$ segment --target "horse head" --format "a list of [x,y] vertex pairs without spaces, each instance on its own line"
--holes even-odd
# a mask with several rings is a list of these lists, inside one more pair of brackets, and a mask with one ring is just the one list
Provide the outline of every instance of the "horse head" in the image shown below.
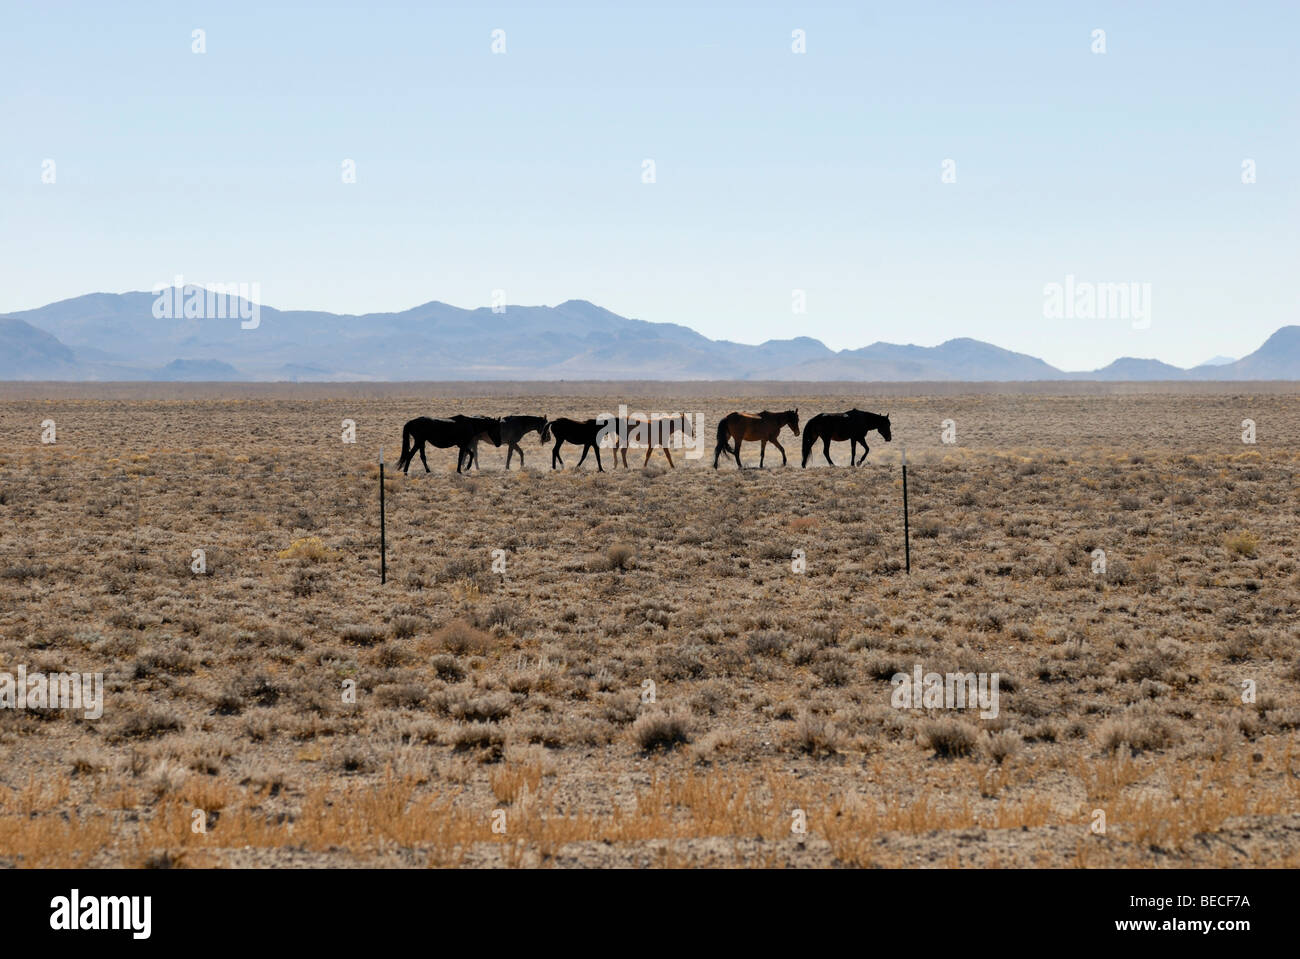
[[487,422],[485,431],[493,445],[499,447],[501,444],[501,432],[502,422],[500,418],[490,418]]
[[790,426],[794,435],[799,437],[800,431],[798,408],[791,410],[787,410],[783,415],[783,421]]
[[892,441],[890,421],[889,415],[885,414],[879,418],[877,427],[880,434],[887,443]]
[[543,421],[539,430],[540,441],[540,445],[546,445],[551,439],[551,422],[543,416]]

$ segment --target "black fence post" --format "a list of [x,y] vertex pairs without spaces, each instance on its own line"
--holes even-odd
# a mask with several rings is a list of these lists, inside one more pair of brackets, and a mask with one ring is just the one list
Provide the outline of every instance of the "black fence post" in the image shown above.
[[910,533],[908,503],[906,450],[905,445],[902,450],[902,475],[905,539],[905,555],[906,573],[910,576]]
[[381,584],[386,583],[386,536],[384,480],[385,476],[382,446],[379,453],[380,505],[381,549]]

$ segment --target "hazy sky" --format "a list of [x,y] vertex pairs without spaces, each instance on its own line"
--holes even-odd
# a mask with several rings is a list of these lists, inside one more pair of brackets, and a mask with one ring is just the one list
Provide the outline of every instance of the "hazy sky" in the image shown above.
[[[520,305],[586,298],[629,317],[684,323],[710,336],[747,342],[809,334],[836,348],[970,336],[1040,356],[1063,369],[1093,369],[1121,355],[1153,356],[1182,365],[1251,351],[1278,326],[1300,322],[1300,49],[1300,3],[998,2],[805,4],[361,4],[18,2],[0,2],[0,312],[24,309],[88,292],[148,289],[181,273],[189,282],[257,282],[268,306],[348,312],[399,310],[436,298],[460,306],[489,305],[495,288]],[[1079,283],[1150,283],[1150,318],[1047,318],[1043,288],[1070,275]],[[792,312],[794,289],[806,290],[807,313]],[[792,52],[792,31],[806,32],[806,54]],[[205,30],[206,53],[193,53],[193,30]],[[493,54],[493,30],[505,31],[505,53]],[[343,161],[355,161],[356,183],[343,183]],[[1095,29],[1105,30],[1105,53],[1093,53]],[[655,183],[643,183],[644,160],[654,160]],[[1249,158],[1258,182],[1241,182]],[[956,182],[942,182],[950,158]]]

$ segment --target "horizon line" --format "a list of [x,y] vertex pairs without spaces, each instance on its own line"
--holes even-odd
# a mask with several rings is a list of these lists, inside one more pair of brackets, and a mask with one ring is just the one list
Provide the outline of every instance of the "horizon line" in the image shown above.
[[[970,336],[953,336],[932,345],[911,342],[905,343],[876,340],[863,346],[834,349],[817,336],[801,335],[778,339],[772,338],[756,343],[748,343],[736,340],[713,338],[686,324],[662,320],[647,320],[636,317],[625,316],[586,298],[572,297],[555,304],[502,304],[503,315],[511,306],[526,309],[557,309],[569,303],[586,304],[629,322],[641,322],[654,325],[677,326],[688,330],[712,343],[726,343],[750,347],[756,347],[803,340],[817,343],[835,356],[865,350],[875,346],[892,346],[922,349],[936,349],[953,342],[966,341],[986,345],[1015,355],[1028,357],[1066,374],[1098,372],[1124,360],[1158,363],[1173,369],[1189,372],[1193,370],[1231,365],[1254,351],[1216,363],[1209,361],[1203,361],[1193,366],[1185,367],[1170,363],[1153,356],[1120,355],[1108,363],[1090,370],[1072,370],[1056,366],[1041,357]],[[469,313],[487,310],[496,314],[494,307],[490,306],[463,307],[438,299],[427,300],[401,310],[385,310],[366,313],[336,313],[329,310],[315,309],[286,309],[233,294],[213,287],[248,286],[261,286],[257,283],[200,284],[196,283],[185,283],[181,286],[160,284],[152,290],[129,290],[122,292],[113,292],[98,290],[66,297],[35,307],[1,313],[0,317],[12,318],[15,313],[32,312],[80,299],[97,296],[127,296],[131,295],[158,296],[165,289],[173,291],[178,290],[199,289],[219,295],[232,296],[257,307],[271,309],[279,313],[324,313],[332,316],[360,318],[366,316],[398,315],[431,305],[443,306]],[[1264,342],[1279,331],[1295,324],[1284,324],[1266,336]],[[1041,382],[1037,381],[1020,381],[973,380],[961,382]],[[831,380],[814,381],[792,381],[795,382],[860,382]],[[1115,382],[1161,382],[1157,380],[1112,381]],[[1205,382],[1226,382],[1230,381],[1206,380]],[[1218,360],[1223,358],[1217,355],[1210,360]],[[729,382],[708,380],[698,382]],[[215,382],[241,382],[237,381],[210,381]],[[357,382],[383,382],[362,380]],[[477,382],[473,381],[448,381],[453,382]],[[679,382],[674,380],[667,380],[663,382]],[[95,381],[100,382],[118,382],[114,381]]]

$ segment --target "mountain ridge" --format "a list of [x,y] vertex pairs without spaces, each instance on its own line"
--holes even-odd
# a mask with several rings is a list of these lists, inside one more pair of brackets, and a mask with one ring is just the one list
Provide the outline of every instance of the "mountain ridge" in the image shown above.
[[[1152,358],[1122,357],[1096,371],[1066,372],[1032,356],[968,337],[956,337],[932,347],[882,342],[836,351],[810,335],[771,340],[755,345],[711,339],[685,325],[626,318],[584,299],[570,299],[556,305],[461,308],[434,299],[402,311],[359,314],[280,310],[232,296],[217,304],[225,308],[212,318],[154,315],[158,294],[136,291],[121,294],[93,293],[0,316],[0,379],[139,380],[229,379],[271,381],[646,379],[915,381],[1152,380],[1300,380],[1300,326],[1280,327],[1255,351],[1234,361],[1183,369]],[[176,302],[203,294],[201,287],[176,288]]]

